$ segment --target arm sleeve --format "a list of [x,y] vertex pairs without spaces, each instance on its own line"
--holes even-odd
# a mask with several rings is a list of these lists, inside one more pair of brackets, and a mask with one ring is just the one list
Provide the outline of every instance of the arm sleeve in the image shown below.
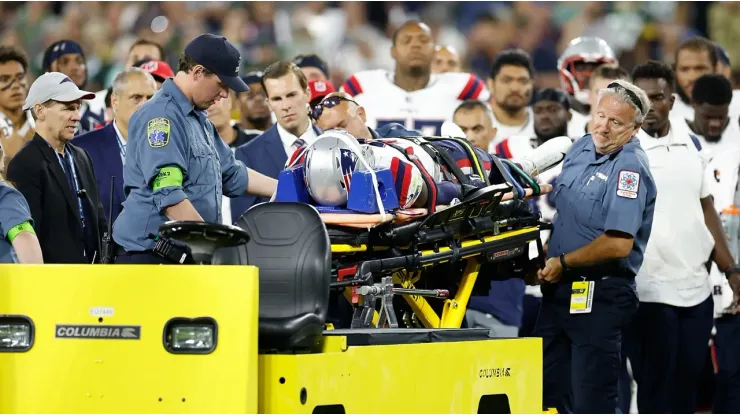
[[468,80],[459,94],[457,98],[459,101],[474,100],[488,101],[490,98],[490,94],[485,85],[485,83],[474,74],[470,74]]
[[9,239],[8,233],[15,227],[26,222],[33,224],[29,207],[23,195],[18,191],[8,186],[0,186],[0,200],[2,206],[0,210],[0,230],[2,234],[2,238]]
[[[26,210],[30,210],[30,216],[33,220],[34,228],[38,230],[42,228],[43,220],[41,199],[42,192],[38,168],[26,163],[24,155],[14,157],[9,163],[7,173],[8,179],[15,184],[17,190],[21,194],[20,196],[24,199],[23,204]],[[5,234],[9,230],[4,230]],[[37,166],[40,162],[36,161]]]
[[[188,198],[183,189],[183,182],[187,180],[188,141],[183,122],[174,112],[163,110],[135,114],[130,125],[129,138],[135,137],[134,156],[138,161],[147,186],[152,187],[152,196],[155,205],[160,212],[170,206],[175,205]],[[154,189],[154,183],[156,178],[158,186]]]
[[248,185],[248,178],[247,169],[244,164],[236,159],[232,151],[221,138],[213,124],[209,122],[210,127],[214,138],[214,144],[219,155],[223,188],[223,192],[225,196],[234,197],[244,195]]
[[604,227],[605,231],[619,231],[631,235],[634,239],[642,224],[648,198],[653,192],[654,185],[636,160],[634,162],[618,163],[607,184],[607,188],[604,198],[604,203],[607,210]]

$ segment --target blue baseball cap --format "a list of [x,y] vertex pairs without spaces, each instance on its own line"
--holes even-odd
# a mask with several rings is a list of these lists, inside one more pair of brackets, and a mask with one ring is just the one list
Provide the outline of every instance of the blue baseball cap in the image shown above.
[[193,61],[203,66],[210,71],[217,75],[219,79],[235,92],[245,92],[249,90],[248,86],[239,76],[239,71],[241,67],[241,58],[240,53],[237,48],[224,37],[211,34],[202,34],[195,38],[185,47],[184,52],[193,59]]
[[263,72],[259,71],[253,71],[246,73],[242,78],[243,81],[247,84],[251,84],[260,83],[262,79],[263,75]]

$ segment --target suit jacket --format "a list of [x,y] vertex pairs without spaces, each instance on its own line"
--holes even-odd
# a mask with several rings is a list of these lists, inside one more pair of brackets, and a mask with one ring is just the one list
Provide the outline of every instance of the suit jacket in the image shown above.
[[[29,205],[45,263],[89,263],[84,255],[85,245],[77,197],[71,189],[55,152],[37,133],[16,155],[9,163],[7,171],[8,178],[24,196]],[[82,202],[88,204],[88,211],[91,218],[85,219],[93,231],[96,247],[95,262],[99,263],[101,256],[101,239],[106,227],[105,215],[98,193],[96,180],[91,161],[86,151],[68,143],[67,148],[72,154],[81,188],[85,190]]]
[[[243,162],[249,168],[270,177],[277,179],[280,173],[284,168],[288,158],[278,131],[276,123],[269,129],[246,144],[238,147],[235,151],[235,158]],[[269,201],[269,198],[262,198],[249,195],[233,198],[231,200],[232,223],[237,221],[245,211],[255,204]],[[318,136],[323,132],[312,123],[312,127]]]
[[[123,181],[123,163],[121,159],[117,136],[112,122],[99,129],[91,131],[76,137],[71,143],[85,150],[89,154],[97,181],[97,187],[107,220],[112,224],[122,210],[122,204],[125,200]],[[107,218],[111,212],[110,198],[111,194],[110,178],[114,176],[112,218]]]

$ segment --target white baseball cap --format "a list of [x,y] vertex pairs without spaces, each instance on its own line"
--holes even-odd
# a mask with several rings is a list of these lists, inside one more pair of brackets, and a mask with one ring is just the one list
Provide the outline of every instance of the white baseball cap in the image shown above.
[[37,78],[30,88],[22,110],[27,111],[37,104],[42,104],[52,100],[60,102],[70,102],[82,99],[90,99],[95,98],[95,94],[91,92],[80,90],[77,86],[67,75],[57,72],[48,72]]

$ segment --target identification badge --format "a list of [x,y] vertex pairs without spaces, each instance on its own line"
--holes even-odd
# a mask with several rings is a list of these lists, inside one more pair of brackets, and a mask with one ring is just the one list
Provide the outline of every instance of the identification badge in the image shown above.
[[580,281],[572,283],[570,310],[570,314],[583,314],[590,313],[592,310],[593,295],[594,285],[595,281]]

